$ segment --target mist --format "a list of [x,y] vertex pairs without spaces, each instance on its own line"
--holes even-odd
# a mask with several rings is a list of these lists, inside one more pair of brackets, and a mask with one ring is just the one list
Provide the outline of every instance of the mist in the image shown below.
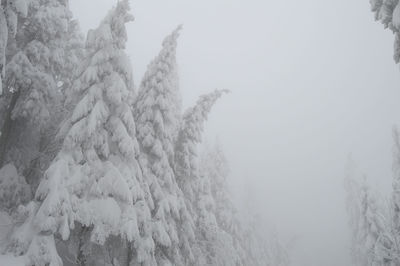
[[[236,201],[244,207],[246,200],[261,215],[267,218],[285,240],[293,244],[292,265],[320,265],[329,266],[350,265],[349,238],[343,188],[344,166],[350,153],[377,191],[390,192],[392,177],[392,127],[399,123],[400,76],[398,67],[392,62],[393,35],[373,20],[368,1],[359,0],[353,1],[239,1],[226,0],[193,2],[175,1],[133,1],[131,6],[136,21],[128,25],[128,52],[135,66],[134,72],[135,82],[139,83],[147,64],[156,53],[164,36],[179,24],[183,24],[183,32],[178,44],[178,61],[184,106],[190,106],[199,95],[215,88],[229,89],[232,93],[222,99],[212,112],[206,127],[207,139],[213,141],[217,135],[227,155],[231,170],[230,183]],[[84,31],[96,26],[115,1],[97,0],[78,1],[71,1],[71,6]]]
[[[400,74],[400,2],[373,0],[302,1],[216,0],[191,1],[179,0],[160,1],[150,0],[9,0],[0,3],[0,265],[108,266],[137,265],[247,265],[290,266],[400,266],[399,230],[400,224],[400,135],[395,129],[400,123]],[[179,93],[182,98],[183,113],[179,104]],[[226,172],[225,157],[230,168]]]

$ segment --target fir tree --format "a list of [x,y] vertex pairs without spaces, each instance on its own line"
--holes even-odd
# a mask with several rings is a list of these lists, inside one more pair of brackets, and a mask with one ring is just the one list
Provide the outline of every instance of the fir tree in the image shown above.
[[150,204],[152,210],[153,226],[153,237],[156,244],[156,258],[159,265],[169,264],[178,265],[190,264],[194,258],[189,244],[194,237],[192,219],[186,207],[182,191],[178,187],[174,170],[174,148],[180,121],[180,101],[176,61],[176,52],[177,40],[181,26],[164,39],[160,53],[149,65],[140,86],[138,97],[135,106],[135,115],[137,123],[137,133],[141,149],[145,155],[142,161],[145,179],[149,181],[152,200]]
[[205,121],[207,120],[208,115],[216,101],[227,90],[215,90],[213,93],[202,95],[197,102],[195,106],[187,110],[184,115],[181,129],[178,136],[175,155],[175,164],[177,179],[179,184],[185,195],[192,203],[196,203],[195,192],[199,176],[197,144],[201,143],[201,137],[203,130]]
[[395,35],[394,49],[394,53],[393,57],[396,63],[400,63],[400,7],[399,0],[370,0],[371,8],[375,15],[375,19],[379,21],[383,24],[385,28],[389,28]]
[[[34,217],[27,220],[23,227],[31,227],[34,232],[33,236],[24,242],[31,242],[26,254],[32,264],[53,263],[60,266],[60,260],[56,252],[53,234],[65,241],[69,238],[72,230],[75,235],[79,235],[76,245],[75,259],[79,265],[85,265],[96,257],[87,257],[89,250],[105,244],[112,235],[133,244],[129,246],[136,251],[131,260],[140,263],[151,263],[153,246],[149,224],[151,220],[149,209],[144,201],[144,183],[138,163],[139,147],[135,138],[136,128],[130,106],[133,90],[132,70],[124,50],[127,37],[124,24],[134,19],[129,13],[128,0],[122,1],[110,12],[97,29],[89,32],[86,44],[88,55],[81,73],[73,88],[79,96],[80,100],[63,126],[65,132],[65,139],[61,150],[46,172],[36,192],[35,200],[32,204]],[[15,246],[21,246],[18,237]],[[22,240],[22,246],[27,246]],[[94,244],[88,243],[89,239]],[[128,253],[134,252],[128,249]]]
[[26,17],[28,12],[28,5],[27,1],[23,0],[9,0],[5,1],[1,1],[0,6],[0,96],[2,95],[3,91],[2,81],[5,77],[6,62],[8,41],[10,37],[14,38],[17,32],[18,22],[18,17]]
[[58,143],[54,143],[54,136],[60,122],[64,115],[62,104],[61,84],[70,84],[74,72],[70,70],[77,68],[78,60],[77,56],[81,53],[82,44],[76,22],[72,20],[72,15],[68,7],[68,1],[54,0],[49,1],[39,0],[34,0],[29,2],[27,9],[29,13],[28,17],[20,19],[13,41],[7,46],[7,52],[9,59],[6,68],[5,90],[3,95],[0,99],[0,107],[1,111],[0,120],[1,131],[0,142],[0,166],[6,163],[12,163],[16,166],[18,173],[24,176],[34,192],[44,171],[59,149]]
[[349,157],[345,169],[345,173],[344,186],[346,193],[346,209],[349,219],[349,226],[351,230],[351,257],[354,265],[359,265],[363,263],[364,257],[362,245],[360,238],[360,231],[361,205],[360,196],[361,186],[358,181],[356,175],[356,167],[355,163],[351,157]]
[[[208,245],[213,246],[213,242],[218,243],[220,252],[216,253],[215,259],[218,261],[224,261],[225,265],[247,265],[245,252],[243,244],[244,238],[244,231],[238,219],[236,209],[235,209],[229,192],[227,180],[229,169],[225,156],[218,142],[212,147],[207,146],[201,157],[200,164],[200,185],[203,189],[202,197],[204,202],[208,202],[204,199],[212,199],[213,204],[212,208],[201,208],[208,211],[208,217],[214,217],[218,231],[218,240],[208,239]],[[203,227],[207,224],[207,220],[199,218],[199,222],[204,223]],[[227,256],[225,255],[232,252],[229,250],[235,250],[234,255]],[[206,190],[203,188],[206,184]]]
[[383,221],[383,217],[380,212],[377,201],[370,191],[368,184],[366,182],[365,177],[361,186],[360,197],[360,225],[359,238],[361,242],[364,246],[364,256],[363,265],[384,265],[385,258],[380,255],[385,255],[377,252],[380,248],[380,241],[385,230],[385,226]]
[[227,248],[226,238],[230,236],[223,233],[218,226],[215,216],[215,204],[211,192],[211,184],[209,179],[205,176],[200,176],[199,165],[199,160],[197,150],[197,146],[201,141],[201,136],[203,131],[204,123],[207,119],[208,114],[217,100],[227,90],[217,90],[212,93],[201,96],[194,107],[188,109],[183,116],[183,120],[176,145],[175,160],[175,171],[179,185],[184,193],[187,203],[196,222],[196,247],[198,248],[196,252],[196,262],[200,265],[204,263],[211,265],[230,265],[222,258],[230,259],[234,256],[220,256],[223,247]]

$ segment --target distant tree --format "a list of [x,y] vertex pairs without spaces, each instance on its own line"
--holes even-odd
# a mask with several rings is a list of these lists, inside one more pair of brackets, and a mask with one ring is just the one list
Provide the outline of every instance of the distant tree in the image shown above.
[[[233,204],[229,191],[227,178],[229,173],[229,167],[227,161],[220,145],[217,142],[213,147],[206,146],[201,158],[200,165],[200,180],[199,184],[202,189],[202,193],[200,193],[200,198],[202,213],[209,213],[202,217],[215,217],[216,222],[217,232],[212,238],[208,238],[208,245],[220,251],[215,253],[214,264],[219,265],[217,262],[225,261],[222,265],[245,265],[252,263],[247,261],[244,246],[244,229],[241,224],[237,215],[237,211]],[[200,215],[199,224],[204,223],[203,228],[208,228],[205,226],[210,219],[201,218]],[[219,244],[218,248],[214,246]],[[234,252],[232,256],[232,250],[236,251]],[[206,202],[210,202],[207,206]],[[211,230],[208,234],[212,234]]]
[[364,256],[366,265],[384,265],[385,258],[380,256],[385,255],[376,252],[379,250],[380,240],[385,232],[386,228],[385,229],[384,218],[379,207],[376,199],[371,192],[365,178],[361,186],[360,197],[361,202],[360,209],[361,212],[359,238],[361,242],[365,247],[365,251]]
[[[286,266],[290,264],[289,256],[286,248],[277,237],[276,234],[269,229],[266,222],[260,215],[256,215],[250,208],[246,208],[239,211],[235,208],[228,184],[229,168],[223,151],[221,147],[218,143],[211,147],[206,146],[201,158],[200,169],[200,180],[199,185],[201,189],[200,198],[197,199],[201,209],[198,221],[197,228],[203,228],[204,234],[197,237],[205,243],[206,248],[204,253],[211,261],[210,265],[249,265],[262,266],[266,265],[277,266]],[[254,202],[249,202],[249,204],[254,204]],[[208,252],[211,250],[215,252]]]
[[202,158],[201,166],[201,170],[203,178],[206,177],[210,180],[211,192],[216,204],[215,211],[218,224],[222,229],[234,235],[239,229],[237,228],[238,224],[236,215],[237,211],[234,205],[229,191],[228,184],[229,167],[227,160],[220,144],[218,142],[212,147],[206,148]]
[[359,239],[360,235],[361,204],[360,197],[361,190],[361,186],[358,179],[356,171],[356,165],[353,159],[349,156],[348,160],[346,164],[345,171],[344,187],[346,192],[346,209],[349,219],[349,226],[351,230],[351,255],[353,264],[358,266],[363,264],[364,257],[361,240]]
[[378,266],[391,265],[394,260],[392,254],[393,239],[390,235],[390,226],[387,214],[375,195],[371,190],[367,182],[366,177],[360,178],[357,173],[355,163],[350,157],[346,166],[345,188],[347,193],[346,206],[349,218],[349,223],[352,234],[351,254],[354,265],[365,266],[363,265]]
[[[381,234],[378,249],[377,251],[384,260],[385,265],[400,265],[400,192],[400,143],[398,130],[396,128],[393,132],[394,140],[393,165],[393,190],[387,214],[384,217],[386,221],[386,229],[384,234]],[[375,15],[375,19],[383,24],[385,28],[389,28],[395,35],[394,48],[394,59],[396,63],[400,63],[400,4],[399,0],[370,0],[371,8]]]
[[199,157],[197,149],[198,144],[200,144],[205,122],[211,109],[217,100],[222,94],[228,92],[225,90],[215,90],[214,92],[201,96],[195,105],[195,106],[188,109],[183,116],[181,129],[180,129],[176,146],[175,159],[176,176],[179,184],[185,195],[189,200],[191,204],[195,204],[197,202],[196,195],[197,191],[195,191],[199,184]]
[[[199,167],[200,159],[198,154],[197,147],[201,140],[204,124],[212,107],[226,90],[215,90],[214,92],[201,96],[195,105],[187,110],[183,116],[181,128],[179,132],[175,150],[175,171],[178,183],[183,192],[191,214],[196,224],[196,250],[195,254],[197,265],[201,265],[205,263],[212,265],[232,265],[230,264],[225,262],[235,256],[226,256],[228,252],[222,253],[222,248],[228,248],[225,239],[229,238],[229,235],[223,233],[218,226],[215,215],[215,203],[211,191],[211,184],[208,176],[201,176]],[[232,247],[231,251],[235,252]]]
[[400,136],[398,131],[396,127],[393,130],[393,139],[394,143],[393,150],[393,161],[392,165],[393,173],[393,180],[392,184],[393,188],[392,196],[393,208],[393,213],[394,223],[397,231],[400,232]]
[[388,211],[386,216],[387,231],[385,236],[382,240],[383,245],[381,245],[381,253],[384,253],[388,259],[390,261],[395,265],[400,265],[400,190],[400,137],[397,128],[393,128],[393,138],[394,142],[393,149],[393,164],[392,162],[393,177],[392,188],[393,188],[390,200],[388,206]]

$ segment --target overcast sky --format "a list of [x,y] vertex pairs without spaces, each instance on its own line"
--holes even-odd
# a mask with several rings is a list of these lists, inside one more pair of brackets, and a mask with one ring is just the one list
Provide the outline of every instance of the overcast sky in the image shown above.
[[[217,135],[227,154],[231,168],[231,183],[237,200],[252,198],[255,208],[272,222],[285,240],[295,235],[298,240],[293,254],[294,266],[349,266],[347,220],[345,212],[343,187],[344,167],[348,154],[352,154],[360,169],[368,175],[370,183],[382,192],[390,192],[392,143],[391,132],[393,125],[400,124],[400,73],[392,59],[393,35],[373,20],[368,0],[288,0],[284,1],[254,0],[205,0],[199,1],[177,0],[135,0],[130,3],[136,21],[128,25],[129,41],[127,51],[132,60],[137,87],[148,63],[159,51],[163,37],[168,34],[179,24],[185,24],[177,49],[181,89],[185,107],[193,104],[197,96],[217,88],[231,89],[232,93],[220,100],[210,116],[207,127],[207,139],[213,140]],[[117,0],[71,0],[71,7],[84,32],[96,26]]]

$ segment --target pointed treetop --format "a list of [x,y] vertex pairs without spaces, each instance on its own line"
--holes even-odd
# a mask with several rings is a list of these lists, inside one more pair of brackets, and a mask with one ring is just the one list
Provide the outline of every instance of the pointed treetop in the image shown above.
[[134,20],[134,16],[128,12],[131,10],[130,5],[128,0],[121,0],[123,1],[118,1],[117,5],[114,9],[109,12],[111,13],[118,14],[120,15],[119,19],[126,23]]
[[215,89],[214,91],[208,94],[202,95],[199,98],[195,106],[191,108],[190,108],[185,112],[184,117],[186,117],[197,108],[201,108],[202,109],[208,113],[213,105],[223,94],[231,92],[229,90],[225,89]]
[[[146,136],[151,136],[156,135],[161,141],[163,147],[169,157],[173,157],[173,144],[177,136],[179,125],[181,118],[181,100],[179,88],[179,79],[177,69],[176,55],[177,39],[181,26],[180,26],[164,39],[161,50],[155,58],[149,64],[141,82],[138,96],[136,102],[139,139],[144,140]],[[146,127],[151,127],[154,132],[150,134]],[[147,139],[146,144],[152,143],[150,146],[154,144]],[[155,115],[148,115],[153,112]]]
[[169,35],[165,37],[162,43],[163,48],[164,47],[168,45],[172,45],[176,46],[178,37],[179,37],[180,33],[181,29],[182,31],[183,25],[181,24],[179,25],[178,25],[176,29],[169,34]]
[[160,55],[166,55],[175,56],[176,52],[177,42],[178,37],[180,36],[180,32],[182,28],[182,25],[179,25],[178,27],[167,36],[164,39],[162,43],[162,45],[163,49],[161,50]]
[[[183,116],[184,124],[182,126],[187,127],[195,121],[192,120],[196,120],[195,125],[196,127],[200,127],[200,131],[202,131],[202,125],[207,118],[208,114],[215,103],[224,93],[229,93],[230,91],[225,89],[221,90],[217,89],[210,93],[200,96],[196,103],[196,105],[186,110]],[[201,140],[196,140],[199,141]]]
[[125,23],[135,20],[132,14],[130,14],[130,8],[128,0],[121,0],[123,1],[118,1],[117,5],[112,9],[111,9],[107,15],[102,21],[97,29],[89,31],[87,37],[87,47],[94,47],[98,49],[103,47],[110,42],[114,43],[119,49],[124,49],[127,39],[127,35],[125,25]]

